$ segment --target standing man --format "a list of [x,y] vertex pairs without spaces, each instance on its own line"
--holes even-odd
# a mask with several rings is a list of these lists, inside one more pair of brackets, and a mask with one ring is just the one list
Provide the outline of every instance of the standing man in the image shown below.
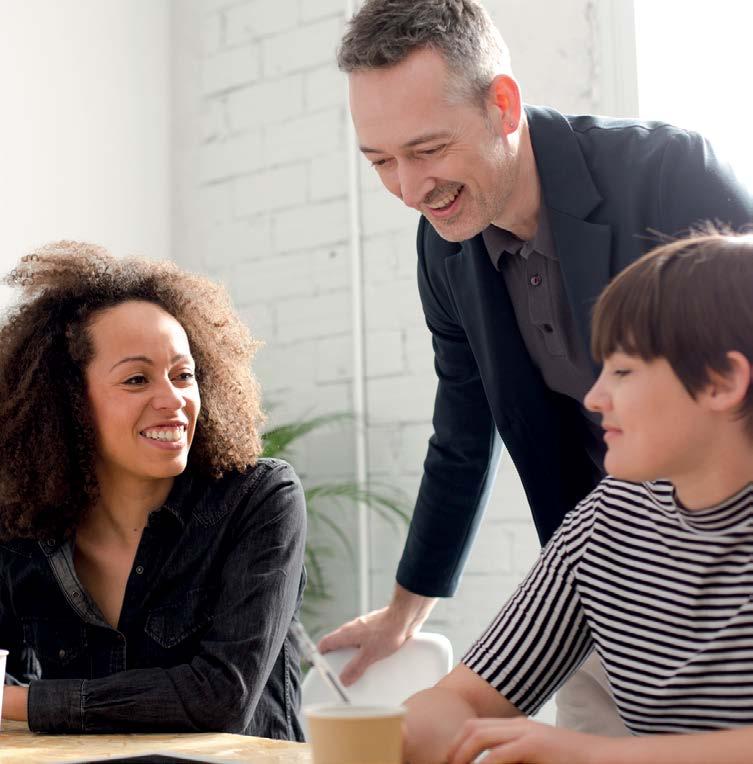
[[[353,645],[361,649],[342,674],[345,684],[354,681],[371,662],[394,651],[423,624],[437,599],[453,595],[493,483],[499,459],[495,429],[510,453],[522,481],[541,542],[545,544],[566,514],[602,477],[604,447],[598,418],[584,409],[581,401],[598,374],[588,354],[590,309],[609,279],[653,246],[659,236],[675,236],[706,219],[738,228],[753,222],[753,201],[699,135],[662,123],[590,117],[566,117],[552,109],[524,106],[503,39],[477,0],[367,0],[351,21],[338,54],[339,67],[349,75],[351,113],[361,149],[389,191],[422,213],[417,237],[419,293],[433,342],[438,383],[431,436],[419,493],[390,605],[344,625],[321,641],[322,651]],[[715,108],[707,93],[698,106]],[[588,728],[572,717],[569,725]]]

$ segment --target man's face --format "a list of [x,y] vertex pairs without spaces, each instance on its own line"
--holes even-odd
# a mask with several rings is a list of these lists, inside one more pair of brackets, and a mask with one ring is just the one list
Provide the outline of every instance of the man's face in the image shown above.
[[500,216],[509,200],[516,183],[517,163],[513,148],[502,130],[498,111],[491,101],[483,112],[479,104],[469,101],[452,103],[448,97],[449,74],[445,62],[440,53],[426,49],[413,53],[404,61],[390,68],[361,70],[349,74],[350,107],[361,150],[375,168],[386,188],[409,206],[423,213],[442,237],[450,241],[462,241],[477,234]]

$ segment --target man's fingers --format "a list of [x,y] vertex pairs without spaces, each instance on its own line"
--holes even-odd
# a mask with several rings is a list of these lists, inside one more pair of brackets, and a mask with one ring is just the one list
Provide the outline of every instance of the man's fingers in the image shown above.
[[371,656],[367,654],[365,650],[361,649],[344,667],[340,675],[340,680],[345,686],[349,686],[360,678],[371,663],[373,663],[377,656]]
[[349,622],[322,637],[319,641],[318,646],[319,651],[323,653],[347,647],[360,647],[361,642],[360,629],[354,628],[356,624]]

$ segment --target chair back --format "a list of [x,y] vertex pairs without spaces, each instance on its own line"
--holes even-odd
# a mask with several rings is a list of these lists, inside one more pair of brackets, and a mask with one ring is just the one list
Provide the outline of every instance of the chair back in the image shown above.
[[[346,689],[353,702],[360,705],[399,705],[412,694],[433,685],[451,670],[453,663],[453,653],[450,641],[442,634],[419,632],[406,642],[393,654],[373,663],[355,683]],[[339,702],[337,697],[315,669],[310,669],[302,684],[302,706]],[[354,648],[344,648],[325,654],[326,659],[338,675],[358,650]],[[303,730],[307,733],[306,717],[302,714]]]

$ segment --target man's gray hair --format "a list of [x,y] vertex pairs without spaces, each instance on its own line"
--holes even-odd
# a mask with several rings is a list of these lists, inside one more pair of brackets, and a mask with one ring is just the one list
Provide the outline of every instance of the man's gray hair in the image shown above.
[[509,53],[501,36],[484,8],[475,0],[365,0],[363,5],[350,21],[337,53],[338,67],[347,73],[359,70],[391,67],[403,61],[413,52],[422,48],[433,48],[442,55],[461,90],[459,97],[483,100],[494,77],[501,72],[510,73]]

